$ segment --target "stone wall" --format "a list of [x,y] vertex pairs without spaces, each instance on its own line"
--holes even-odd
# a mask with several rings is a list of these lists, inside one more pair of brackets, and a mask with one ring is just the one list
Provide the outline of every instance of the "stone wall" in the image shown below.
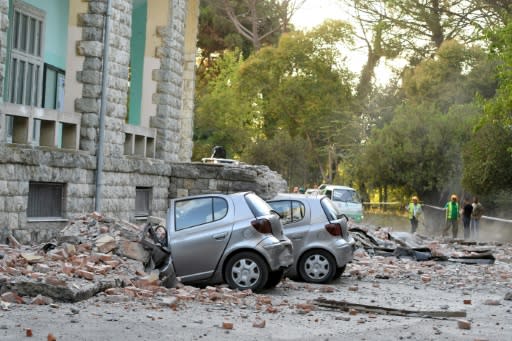
[[[9,4],[8,0],[0,0],[0,99],[3,98],[4,92],[3,90],[6,58],[7,38],[7,32],[9,24],[8,13],[9,8]],[[0,121],[0,130],[3,125]]]
[[[123,128],[127,111],[127,106],[129,82],[130,43],[131,31],[131,15],[132,5],[131,0],[112,0],[112,6],[110,19],[108,73],[106,91],[105,139],[104,152],[106,156],[123,156],[124,135]],[[75,101],[75,110],[82,114],[80,149],[95,154],[98,137],[99,118],[101,99],[103,65],[102,60],[104,48],[103,39],[103,34],[105,22],[104,18],[107,10],[107,2],[90,0],[88,13],[79,14],[79,24],[83,30],[82,40],[78,42],[77,53],[81,56],[85,57],[84,61],[83,70],[78,73],[77,78],[83,85],[82,97]]]
[[[5,235],[5,231],[10,231],[21,243],[50,241],[68,220],[93,211],[95,192],[95,157],[85,152],[70,152],[40,148],[25,148],[6,145],[0,147],[0,234]],[[280,175],[272,171],[267,166],[254,166],[246,165],[236,166],[195,163],[169,163],[159,160],[128,158],[105,158],[104,184],[102,194],[103,214],[127,221],[136,222],[134,214],[135,206],[136,187],[152,187],[151,215],[164,218],[167,210],[169,199],[182,196],[211,193],[230,193],[242,191],[253,191],[267,200],[280,191],[286,191],[287,185]],[[65,215],[62,220],[30,220],[27,216],[29,185],[30,181],[65,183],[64,207]]]
[[183,87],[184,57],[186,1],[173,1],[170,10],[170,19],[167,26],[159,27],[157,34],[161,39],[161,46],[157,48],[156,55],[160,60],[160,69],[153,71],[153,79],[157,84],[157,93],[154,94],[153,101],[157,106],[157,110],[156,115],[151,117],[150,122],[150,126],[157,129],[156,154],[157,158],[174,162],[179,161],[180,136],[180,124],[182,104]]
[[170,198],[209,193],[231,193],[243,191],[253,191],[265,199],[269,199],[279,192],[287,191],[287,183],[279,174],[271,170],[266,166],[261,166],[245,165],[235,166],[215,164],[191,163],[173,164],[169,194]]
[[[263,166],[228,166],[197,163],[177,163],[191,160],[192,146],[195,43],[197,28],[193,28],[197,23],[199,1],[170,0],[168,21],[154,32],[161,39],[155,53],[160,62],[158,69],[153,70],[152,77],[157,84],[153,98],[157,112],[150,118],[150,126],[157,130],[155,159],[124,156],[124,132],[128,96],[132,0],[112,0],[111,25],[109,44],[110,55],[107,81],[104,149],[105,153],[102,189],[102,214],[129,221],[134,221],[136,187],[148,187],[152,188],[151,215],[164,218],[170,198],[205,193],[227,193],[252,190],[266,199],[278,192],[286,190],[286,183],[280,175]],[[74,109],[81,117],[79,150],[67,150],[50,147],[39,147],[26,144],[7,144],[0,139],[0,243],[5,241],[1,238],[11,232],[21,243],[49,241],[71,218],[94,211],[96,162],[102,83],[103,34],[107,0],[81,0],[87,5],[78,7],[78,25],[81,29],[80,39],[69,47],[80,57],[67,63],[77,63],[76,80],[80,86],[80,97],[74,99]],[[63,219],[28,219],[27,212],[30,182],[52,182],[64,184]],[[0,0],[0,106],[3,99],[2,81],[5,76],[9,0]],[[4,137],[2,130],[5,117],[0,113],[0,137]]]

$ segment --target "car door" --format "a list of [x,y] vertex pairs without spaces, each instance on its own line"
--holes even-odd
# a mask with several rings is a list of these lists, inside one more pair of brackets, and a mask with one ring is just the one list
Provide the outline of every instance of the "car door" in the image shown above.
[[183,278],[183,281],[190,281],[206,279],[212,276],[227,245],[231,235],[233,226],[233,205],[229,198],[220,196],[208,196],[172,200],[166,221],[171,222],[169,230],[169,243],[176,275]]
[[270,206],[282,216],[281,221],[285,235],[292,241],[294,250],[298,250],[302,249],[308,237],[310,227],[309,224],[309,213],[306,208],[306,204],[301,201],[295,200],[277,200],[273,201],[269,201]]

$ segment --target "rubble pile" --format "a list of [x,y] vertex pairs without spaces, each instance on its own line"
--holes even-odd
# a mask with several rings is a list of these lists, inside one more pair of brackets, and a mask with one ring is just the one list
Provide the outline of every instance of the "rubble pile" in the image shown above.
[[[263,302],[266,296],[254,294],[250,291],[234,291],[224,286],[200,288],[183,285],[166,272],[166,237],[157,229],[148,234],[147,226],[141,226],[103,216],[96,212],[72,219],[54,241],[39,245],[21,245],[10,235],[8,239],[9,245],[0,244],[0,308],[6,308],[10,304],[33,304],[44,305],[56,302],[77,302],[94,296],[108,303],[123,302],[133,299],[149,300],[176,309],[180,303],[192,301],[238,305],[254,301],[266,311],[272,312],[287,302],[275,305]],[[486,283],[495,287],[500,286],[512,290],[512,245],[495,243],[479,244],[455,240],[433,240],[417,234],[395,233],[385,228],[372,229],[352,225],[351,230],[357,245],[353,262],[348,265],[345,275],[359,279],[409,281],[416,287],[423,285],[444,288],[458,288],[468,290]],[[318,291],[318,286],[297,283],[286,279],[279,286],[285,289],[300,286],[301,290]],[[328,293],[337,290],[332,286],[323,285],[320,292]],[[472,265],[460,264],[460,259],[470,259]],[[485,263],[474,261],[480,259],[493,261]],[[346,290],[357,290],[357,287],[350,287]]]
[[8,309],[11,304],[23,304],[54,305],[58,302],[76,302],[88,299],[94,296],[107,303],[127,302],[133,299],[149,300],[156,305],[176,309],[185,302],[194,301],[208,304],[218,302],[235,305],[244,304],[244,299],[255,300],[256,296],[250,290],[244,291],[231,290],[225,286],[199,288],[182,284],[174,277],[171,286],[165,285],[161,268],[155,268],[161,261],[161,254],[165,248],[157,242],[162,236],[148,237],[146,226],[140,226],[106,217],[95,212],[72,219],[59,234],[57,240],[39,245],[20,245],[13,237],[9,238],[9,245],[0,244],[0,309]]
[[[93,213],[72,219],[60,233],[57,240],[41,245],[20,245],[11,235],[8,246],[0,244],[0,292],[2,301],[21,303],[32,303],[57,301],[74,302],[88,298],[100,292],[119,293],[117,289],[133,297],[149,296],[162,289],[160,271],[152,268],[152,253],[144,243],[148,244],[143,227]],[[27,300],[21,296],[36,296],[37,299]]]
[[[440,240],[434,240],[422,235],[403,232],[392,232],[390,228],[380,228],[373,230],[369,228],[357,226],[353,226],[349,229],[356,240],[357,249],[354,256],[354,261],[349,267],[350,275],[359,278],[389,279],[415,281],[420,285],[429,285],[447,289],[454,288],[471,289],[478,284],[488,284],[494,287],[501,286],[508,289],[512,289],[512,244],[495,243],[478,243],[471,241],[444,239]],[[470,264],[462,268],[460,263]]]

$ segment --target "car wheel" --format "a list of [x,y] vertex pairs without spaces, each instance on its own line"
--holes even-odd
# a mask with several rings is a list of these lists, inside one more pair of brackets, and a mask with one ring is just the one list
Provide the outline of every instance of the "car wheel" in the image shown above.
[[275,287],[282,280],[284,273],[284,271],[282,270],[277,270],[279,271],[270,272],[268,278],[266,285],[263,287],[266,289],[271,289]]
[[336,272],[336,264],[334,259],[328,251],[320,250],[310,250],[303,254],[299,263],[299,274],[304,281],[314,283],[325,283],[332,280]]
[[336,272],[333,278],[334,279],[339,279],[344,272],[346,268],[346,264],[345,266],[337,268]]
[[241,252],[230,258],[226,264],[224,274],[225,279],[229,286],[233,289],[245,290],[250,289],[255,292],[263,289],[268,281],[269,274],[269,270],[268,266],[262,257],[252,252]]

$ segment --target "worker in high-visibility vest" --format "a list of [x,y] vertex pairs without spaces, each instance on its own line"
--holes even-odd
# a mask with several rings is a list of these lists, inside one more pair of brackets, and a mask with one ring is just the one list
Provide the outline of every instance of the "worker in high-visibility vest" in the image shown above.
[[457,237],[458,231],[458,223],[460,216],[459,205],[457,201],[457,195],[453,194],[450,201],[445,205],[446,213],[446,224],[444,230],[443,228],[442,236],[447,236],[451,227],[452,231],[452,235],[454,239]]
[[418,219],[419,217],[422,213],[422,209],[421,204],[417,201],[419,200],[417,196],[412,196],[411,201],[408,205],[408,217],[410,221],[411,225],[411,233],[415,233],[417,229],[418,225]]

